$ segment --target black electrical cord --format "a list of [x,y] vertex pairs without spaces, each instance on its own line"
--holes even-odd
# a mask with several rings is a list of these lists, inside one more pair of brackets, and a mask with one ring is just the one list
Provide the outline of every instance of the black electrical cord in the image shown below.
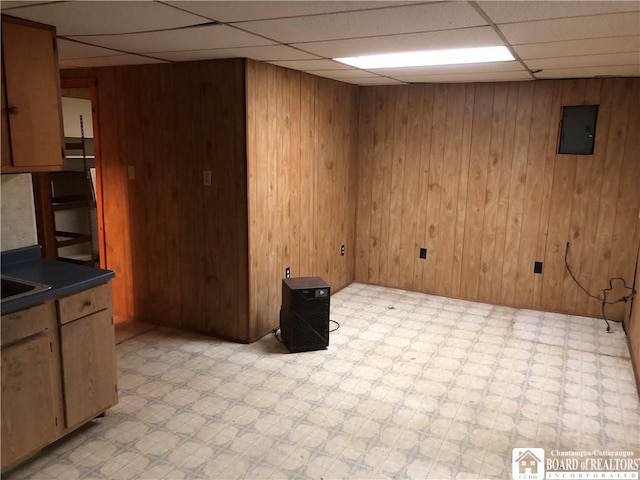
[[272,332],[277,340],[281,343],[283,343],[283,341],[279,335],[278,334],[279,330],[280,332],[280,328],[274,328]]
[[[276,328],[272,330],[272,332],[276,339],[281,343],[283,343],[283,341],[281,337],[281,335],[277,334],[280,332],[280,328]],[[328,331],[331,332],[329,333],[334,332],[340,328],[340,324],[336,321],[331,319],[329,321],[334,323],[335,325],[336,323],[336,327]]]
[[[637,291],[633,288],[628,286],[625,279],[621,277],[614,277],[609,279],[608,288],[603,289],[601,297],[592,294],[580,283],[571,270],[568,260],[568,256],[570,244],[571,243],[567,242],[565,252],[565,266],[567,271],[578,287],[583,291],[591,298],[598,300],[601,304],[602,316],[607,326],[606,332],[611,333],[610,323],[606,316],[606,312],[605,309],[606,305],[611,305],[628,301],[636,295]],[[608,294],[613,290],[613,281],[621,281],[625,289],[632,293],[621,297],[615,301],[611,301],[607,299]]]

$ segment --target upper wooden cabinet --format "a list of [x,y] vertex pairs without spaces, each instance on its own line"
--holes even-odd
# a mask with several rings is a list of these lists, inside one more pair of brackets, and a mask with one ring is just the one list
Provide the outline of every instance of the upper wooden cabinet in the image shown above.
[[2,15],[2,22],[2,164],[2,173],[30,172],[60,170],[63,164],[64,153],[61,104],[55,28]]

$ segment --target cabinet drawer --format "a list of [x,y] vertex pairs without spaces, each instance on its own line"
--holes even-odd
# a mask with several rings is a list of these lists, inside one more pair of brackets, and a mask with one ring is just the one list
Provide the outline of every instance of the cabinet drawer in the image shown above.
[[1,343],[3,347],[46,330],[48,326],[48,321],[51,317],[52,302],[48,302],[28,309],[1,316]]
[[105,284],[59,299],[58,302],[59,323],[62,325],[77,319],[105,309],[109,307],[111,302],[110,295],[110,284]]

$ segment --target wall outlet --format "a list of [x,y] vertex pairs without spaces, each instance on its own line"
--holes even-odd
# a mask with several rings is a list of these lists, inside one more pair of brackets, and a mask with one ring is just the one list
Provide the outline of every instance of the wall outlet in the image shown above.
[[534,273],[537,274],[542,274],[543,268],[543,262],[535,261],[534,264]]
[[206,186],[211,186],[212,182],[211,184],[212,180],[211,171],[206,170],[204,171],[203,172],[203,185]]
[[285,278],[290,278],[291,274],[290,269],[290,267],[286,267],[285,270]]
[[427,249],[425,248],[420,248],[419,258],[422,259],[426,259],[427,257]]
[[344,256],[345,254],[345,246],[343,243],[341,246],[341,256]]

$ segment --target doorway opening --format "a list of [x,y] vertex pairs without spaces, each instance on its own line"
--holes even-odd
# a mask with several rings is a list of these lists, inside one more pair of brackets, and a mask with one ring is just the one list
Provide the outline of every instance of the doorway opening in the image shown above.
[[61,89],[65,151],[65,159],[62,171],[56,172],[33,174],[34,195],[36,199],[36,214],[39,242],[42,247],[44,257],[96,267],[106,268],[107,264],[102,211],[101,166],[99,150],[97,90],[94,79],[61,79]]

